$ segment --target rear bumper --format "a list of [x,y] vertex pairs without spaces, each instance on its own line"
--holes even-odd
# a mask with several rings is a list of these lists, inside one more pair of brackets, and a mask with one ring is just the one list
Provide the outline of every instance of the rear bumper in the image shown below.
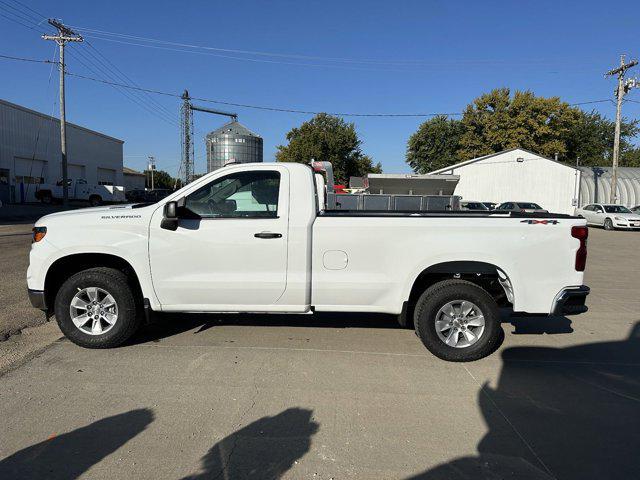
[[554,300],[550,314],[556,316],[561,316],[574,315],[586,312],[588,308],[585,304],[586,298],[590,291],[589,287],[583,285],[578,287],[569,287],[562,290],[557,294]]
[[31,303],[33,307],[37,308],[44,311],[47,311],[46,301],[45,296],[45,292],[40,290],[36,290],[28,289],[28,296]]

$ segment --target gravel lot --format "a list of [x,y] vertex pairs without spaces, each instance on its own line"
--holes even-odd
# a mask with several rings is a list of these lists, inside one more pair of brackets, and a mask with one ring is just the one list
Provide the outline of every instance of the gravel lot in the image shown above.
[[[0,461],[0,478],[160,478],[459,479],[493,478],[566,479],[640,478],[640,414],[640,233],[591,229],[586,283],[592,288],[589,313],[571,318],[519,319],[504,323],[505,339],[499,351],[487,359],[467,364],[445,363],[428,354],[411,331],[398,329],[390,317],[374,315],[271,316],[253,315],[213,316],[180,315],[168,316],[125,348],[87,351],[61,339],[31,361],[0,377],[0,417],[3,421]],[[25,240],[17,236],[11,254],[3,248],[2,261],[10,261],[28,249]],[[16,301],[13,315],[22,321],[34,313]],[[20,335],[0,344],[0,354],[18,339]],[[26,266],[15,258],[14,269]]]

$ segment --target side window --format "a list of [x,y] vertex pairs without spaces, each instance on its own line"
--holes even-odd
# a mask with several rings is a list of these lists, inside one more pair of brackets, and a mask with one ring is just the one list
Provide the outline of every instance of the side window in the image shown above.
[[279,172],[272,170],[259,170],[234,173],[217,179],[195,191],[186,198],[185,205],[186,209],[204,218],[273,218],[277,217],[280,176]]
[[602,213],[604,211],[602,207],[598,205],[596,205],[595,207],[594,205],[594,210],[599,213]]

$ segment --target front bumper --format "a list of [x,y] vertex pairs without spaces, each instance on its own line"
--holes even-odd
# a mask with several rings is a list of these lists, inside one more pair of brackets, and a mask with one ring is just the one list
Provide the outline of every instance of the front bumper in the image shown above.
[[46,312],[47,310],[46,300],[44,291],[28,289],[28,296],[32,306]]
[[561,316],[574,315],[586,312],[588,308],[585,304],[586,298],[590,291],[589,287],[583,285],[578,287],[569,287],[564,289],[557,294],[554,300],[550,314],[556,316]]

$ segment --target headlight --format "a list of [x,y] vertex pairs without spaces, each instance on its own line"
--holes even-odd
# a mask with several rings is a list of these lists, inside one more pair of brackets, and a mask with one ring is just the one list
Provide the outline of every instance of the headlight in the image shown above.
[[41,241],[45,236],[47,231],[47,227],[35,227],[32,229],[33,235],[32,239],[33,243]]
[[626,219],[625,218],[617,217],[618,216],[614,217],[615,220],[620,221],[626,221]]

